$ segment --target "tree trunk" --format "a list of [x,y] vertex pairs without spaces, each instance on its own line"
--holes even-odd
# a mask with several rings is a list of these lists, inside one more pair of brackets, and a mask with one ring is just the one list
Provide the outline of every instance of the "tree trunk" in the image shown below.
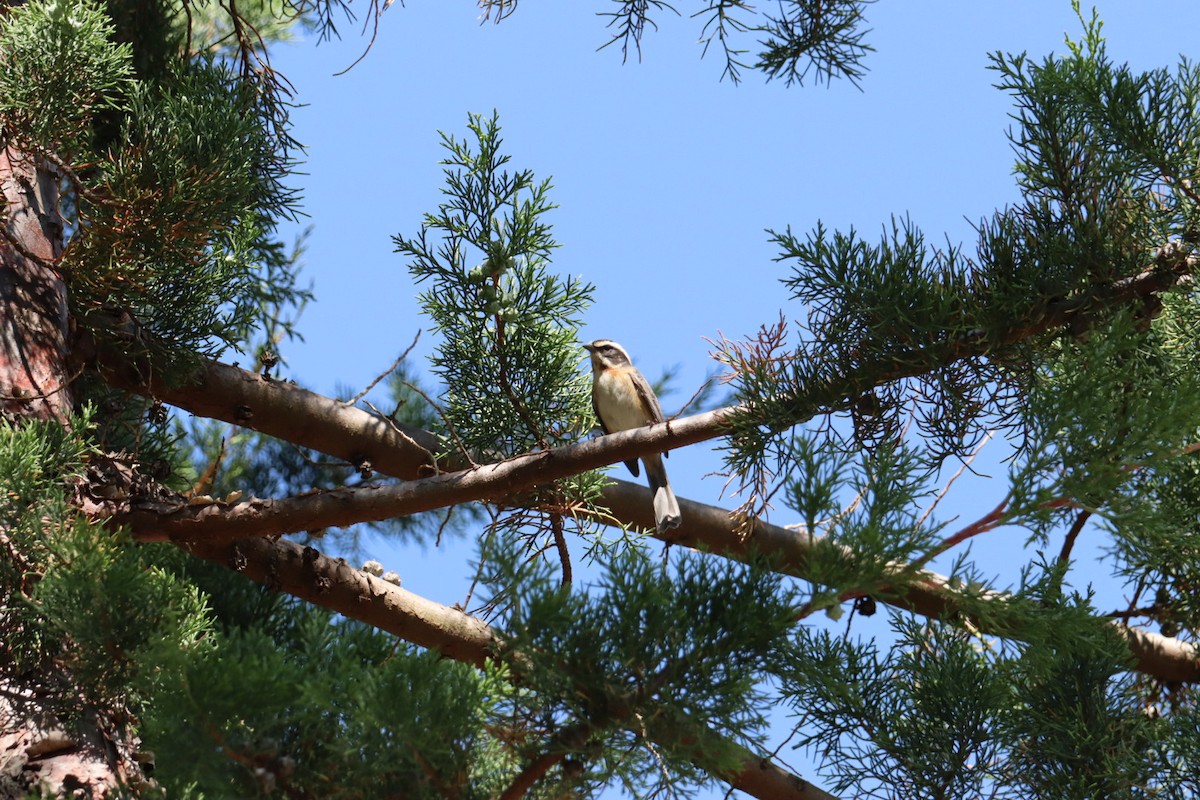
[[11,146],[0,149],[0,189],[5,200],[4,240],[0,242],[0,407],[7,419],[35,418],[65,422],[71,405],[65,362],[67,322],[65,283],[52,264],[62,252],[63,224],[58,212],[58,171]]
[[[10,425],[34,418],[67,424],[72,402],[66,365],[67,311],[65,284],[54,263],[63,250],[63,223],[58,211],[58,172],[50,165],[9,145],[0,150],[0,190],[4,196],[3,236],[0,240],[0,409]],[[103,797],[127,776],[129,744],[86,715],[80,723],[66,727],[48,710],[52,705],[31,686],[10,677],[0,682],[0,800],[45,793],[55,796]]]

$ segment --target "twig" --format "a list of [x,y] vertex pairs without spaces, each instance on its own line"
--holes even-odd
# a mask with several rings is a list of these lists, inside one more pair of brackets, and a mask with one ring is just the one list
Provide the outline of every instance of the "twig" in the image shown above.
[[435,539],[435,548],[441,546],[443,533],[448,526],[453,516],[455,506],[451,506],[446,508],[446,509],[441,522],[439,525]]
[[1092,511],[1088,509],[1083,509],[1079,513],[1065,537],[1062,548],[1058,557],[1058,562],[1060,566],[1065,566],[1078,536],[1085,524],[1092,514]]
[[[402,384],[410,389],[427,402],[438,414],[442,422],[446,425],[447,431],[464,460],[471,466],[477,466],[471,454],[459,436],[453,424],[439,406],[422,390],[412,382],[406,381]],[[434,460],[434,470],[438,469]]]
[[704,381],[688,400],[683,404],[677,413],[671,416],[668,420],[669,421],[683,416],[690,406],[694,403],[706,393],[713,382],[713,378],[711,377]]
[[558,552],[562,570],[562,587],[569,587],[572,582],[572,571],[570,555],[563,529],[563,517],[559,514],[550,514],[550,523],[555,545]]
[[[484,537],[479,546],[481,555],[480,559],[465,598],[460,607],[465,610],[469,608],[475,591],[481,579],[485,564],[482,555],[487,552],[492,538],[495,534],[495,523],[499,513],[490,507],[486,507],[492,518],[492,522],[486,527]],[[480,613],[488,613],[489,607],[485,606],[479,609]],[[494,610],[495,606],[493,601],[489,610]]]
[[365,389],[350,400],[345,401],[346,405],[354,406],[371,391],[386,377],[394,373],[402,361],[404,361],[414,348],[418,342],[421,335],[422,331],[418,330],[412,342],[405,351],[400,354],[387,370],[377,376]]
[[913,562],[914,567],[920,568],[934,558],[960,543],[968,539],[996,528],[1004,518],[1004,513],[1012,496],[1010,491],[993,510],[979,519],[947,537],[935,548],[924,557]]
[[974,451],[962,464],[941,490],[933,502],[916,523],[916,527],[920,528],[930,516],[958,478],[968,469],[970,465],[994,435],[994,431],[988,431]]
[[[33,144],[29,146],[61,170],[66,176],[80,196],[97,205],[101,205],[120,208],[127,205],[119,201],[104,197],[95,191],[87,187],[83,181],[69,164],[55,153],[47,148]],[[26,146],[26,142],[22,142],[22,146]]]
[[1153,605],[1148,607],[1134,608],[1132,607],[1123,611],[1116,611],[1110,612],[1104,615],[1106,617],[1127,620],[1132,617],[1137,616],[1153,616],[1162,610],[1159,606]]
[[5,532],[0,531],[0,546],[6,551],[11,563],[20,570],[20,590],[22,595],[29,598],[32,592],[32,585],[42,577],[42,573],[38,571],[32,563],[28,561]]
[[398,412],[399,408],[391,415],[384,415],[381,411],[368,401],[362,401],[378,418],[386,420],[394,432],[400,436],[407,444],[421,451],[427,458],[433,474],[439,474],[438,460],[433,452],[415,440],[396,423],[393,415]]
[[642,741],[647,750],[651,753],[657,766],[661,774],[665,785],[670,786],[672,782],[670,774],[662,757],[656,748],[648,733],[643,716],[640,712],[636,712],[635,717],[640,725],[640,732],[642,736]]
[[[1129,601],[1129,616],[1134,616],[1133,612],[1137,610],[1138,604],[1141,599],[1141,596],[1146,587],[1146,575],[1142,574],[1138,578],[1133,594]],[[1111,616],[1120,616],[1120,612],[1114,612]]]
[[[382,9],[380,8],[378,0],[371,0],[371,3],[368,15],[373,23],[372,35],[364,50],[359,57],[346,68],[333,74],[333,77],[339,77],[347,73],[360,63],[369,53],[373,47],[376,41],[379,29],[379,20],[383,11],[389,6],[393,0],[386,0]],[[363,31],[365,32],[367,23],[364,18]]]
[[223,436],[219,448],[211,463],[197,479],[190,491],[185,494],[189,497],[195,497],[207,494],[214,483],[221,464],[225,457],[227,440]]
[[[499,372],[498,381],[505,395],[530,434],[535,437],[538,447],[543,450],[549,449],[550,445],[547,441],[544,428],[539,424],[534,414],[530,412],[522,398],[515,390],[510,379],[505,347],[505,322],[497,313],[496,320],[496,340],[495,349],[499,364]],[[499,289],[499,276],[492,279],[494,285]]]

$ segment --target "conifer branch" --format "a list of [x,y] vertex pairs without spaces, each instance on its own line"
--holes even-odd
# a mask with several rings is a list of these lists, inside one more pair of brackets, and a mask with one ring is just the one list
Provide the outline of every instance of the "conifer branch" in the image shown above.
[[584,723],[564,729],[556,734],[547,745],[546,751],[529,761],[500,795],[498,800],[520,800],[556,765],[565,760],[570,752],[576,751],[585,745],[593,727]]
[[[178,526],[179,535],[198,536],[203,518],[213,537],[256,536],[320,527],[308,514],[323,513],[331,526],[376,518],[346,511],[348,497],[359,497],[365,511],[408,514],[470,499],[495,498],[528,486],[663,449],[672,449],[718,436],[734,409],[720,409],[642,429],[627,431],[461,473],[436,475],[408,486],[333,491],[284,500],[247,502],[229,521],[220,519],[233,510],[220,504],[160,512],[137,510],[119,520],[148,536],[153,526]],[[140,368],[108,350],[96,353],[104,377],[113,385],[179,406],[195,414],[222,419],[351,461],[368,457],[378,472],[407,479],[435,472],[427,457],[439,445],[430,432],[401,426],[288,383],[264,379],[260,374],[209,361],[194,384],[172,387],[148,369]],[[747,536],[724,509],[679,499],[687,525],[660,538],[742,561],[753,551],[771,558],[778,571],[804,578],[810,551],[823,540],[756,520]],[[897,564],[895,585],[878,587],[875,599],[932,618],[953,618],[973,603],[938,574]],[[1118,626],[1130,647],[1137,670],[1167,681],[1200,681],[1200,658],[1194,645],[1137,628]],[[600,497],[616,520],[653,532],[649,491],[640,485],[613,479]],[[1105,293],[1123,302],[1132,290],[1159,291],[1175,284],[1183,273],[1176,268],[1162,272],[1148,271]],[[988,623],[976,622],[979,631],[1019,638],[1019,632],[988,615]],[[1094,306],[1075,303],[1076,313],[1094,313]],[[1060,311],[1058,325],[1071,318]]]
[[[504,654],[502,636],[486,623],[459,610],[429,600],[356,569],[341,559],[332,559],[314,549],[283,540],[255,539],[231,544],[188,544],[184,548],[198,557],[227,567],[275,591],[284,592],[373,626],[423,647],[432,649],[451,659],[480,667]],[[709,731],[708,735],[741,753],[736,773],[711,768],[711,772],[735,788],[760,799],[835,800],[830,795],[754,753]],[[708,742],[698,742],[694,752],[697,763],[703,768]],[[508,659],[519,661],[519,654],[508,654]]]
[[1190,282],[1200,259],[1181,244],[1172,242],[1158,249],[1153,264],[1138,274],[1095,286],[1070,297],[1050,301],[998,331],[973,330],[930,345],[901,348],[863,357],[862,361],[840,374],[835,374],[817,385],[804,387],[801,393],[791,398],[772,398],[773,411],[785,409],[786,421],[756,420],[753,407],[745,405],[726,410],[747,415],[750,421],[782,431],[807,421],[823,411],[836,410],[856,401],[875,388],[898,381],[923,375],[956,363],[983,356],[995,356],[998,352],[1056,330],[1085,331],[1116,310],[1136,299],[1150,297]]
[[[368,459],[382,473],[409,479],[438,470],[428,462],[428,454],[437,448],[437,439],[427,432],[401,426],[288,383],[209,360],[190,384],[171,385],[155,369],[129,361],[118,352],[83,341],[76,347],[77,357],[94,361],[109,384],[177,406],[197,415],[226,421],[332,455],[353,464]],[[1168,290],[1189,277],[1197,259],[1180,248],[1166,246],[1160,252],[1157,265],[1137,275],[1095,288],[1082,296],[1048,303],[1041,312],[1014,323],[994,338],[970,331],[947,344],[886,354],[840,378],[831,378],[824,386],[810,387],[804,398],[796,398],[789,426],[805,422],[822,409],[860,396],[871,387],[914,376],[953,362],[987,354],[1051,330],[1088,322],[1108,309],[1119,307],[1131,299]],[[654,452],[676,449],[725,435],[732,419],[753,409],[745,405],[727,407],[538,454],[521,456],[491,468],[503,470],[504,479],[519,481],[513,488],[523,488]],[[941,363],[930,363],[926,350],[945,354]],[[324,421],[319,425],[297,426],[297,420]],[[419,444],[418,452],[408,445]]]

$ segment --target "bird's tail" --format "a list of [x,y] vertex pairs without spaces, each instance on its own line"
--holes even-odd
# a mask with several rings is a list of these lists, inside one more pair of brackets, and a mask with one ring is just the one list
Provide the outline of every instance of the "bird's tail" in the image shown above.
[[657,530],[659,533],[679,527],[681,523],[681,515],[679,505],[671,487],[660,455],[656,454],[643,459],[646,469],[648,483],[653,492],[653,506]]

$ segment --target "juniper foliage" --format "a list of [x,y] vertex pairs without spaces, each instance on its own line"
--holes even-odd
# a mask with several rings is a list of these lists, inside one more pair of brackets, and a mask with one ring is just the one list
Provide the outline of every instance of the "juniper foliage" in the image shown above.
[[[363,624],[248,582],[234,569],[196,560],[175,545],[137,545],[87,515],[149,487],[189,498],[245,492],[274,497],[389,480],[250,432],[164,418],[159,404],[110,391],[94,369],[75,386],[91,403],[60,423],[0,420],[0,681],[34,693],[62,721],[89,723],[158,754],[157,780],[120,787],[129,794],[180,796],[462,797],[698,794],[746,769],[746,751],[767,752],[771,709],[792,713],[791,741],[814,757],[829,789],[857,797],[1197,797],[1200,727],[1194,688],[1140,674],[1113,618],[1194,643],[1197,631],[1197,310],[1194,282],[1200,153],[1200,73],[1192,63],[1139,73],[1108,59],[1098,17],[1081,17],[1082,35],[1057,56],[993,55],[997,87],[1013,97],[1012,143],[1021,201],[979,222],[974,246],[932,246],[912,219],[890,219],[878,240],[851,231],[771,232],[802,329],[781,322],[723,350],[744,407],[726,438],[729,471],[744,478],[752,510],[784,502],[802,518],[803,565],[744,554],[745,563],[676,547],[656,562],[636,540],[597,538],[599,475],[587,473],[456,516],[478,547],[478,613],[491,627],[488,667],[454,663]],[[65,252],[60,263],[76,331],[179,383],[208,355],[273,351],[288,338],[308,293],[273,228],[295,212],[287,95],[262,58],[293,21],[333,34],[341,2],[219,7],[31,0],[0,15],[0,118],[6,143],[62,172]],[[404,363],[388,379],[392,417],[440,435],[443,465],[496,462],[578,441],[593,425],[577,333],[594,289],[585,280],[552,271],[551,183],[510,167],[496,115],[468,117],[466,138],[446,135],[444,200],[413,235],[395,237],[435,331],[431,389]],[[996,430],[1008,438],[1007,499],[979,524],[1011,526],[1031,553],[1023,572],[1007,585],[965,553],[952,564],[945,618],[922,620],[888,609],[889,632],[876,638],[831,631],[848,600],[866,617],[880,600],[901,607],[932,579],[921,570],[963,535],[933,510],[947,471]],[[763,37],[755,69],[788,83],[862,77],[867,2],[783,2],[760,16],[744,2],[711,0],[700,9],[703,44],[724,50],[728,78],[740,79],[746,35]],[[1109,535],[1108,565],[1128,583],[1129,608],[1112,611],[1072,585],[1072,550],[1048,551],[1089,520]],[[668,3],[608,5],[616,41],[629,53]],[[572,525],[592,539],[587,573],[573,581],[564,543]],[[484,1],[484,10],[506,18],[515,4]],[[418,522],[405,518],[384,527],[410,536]]]

